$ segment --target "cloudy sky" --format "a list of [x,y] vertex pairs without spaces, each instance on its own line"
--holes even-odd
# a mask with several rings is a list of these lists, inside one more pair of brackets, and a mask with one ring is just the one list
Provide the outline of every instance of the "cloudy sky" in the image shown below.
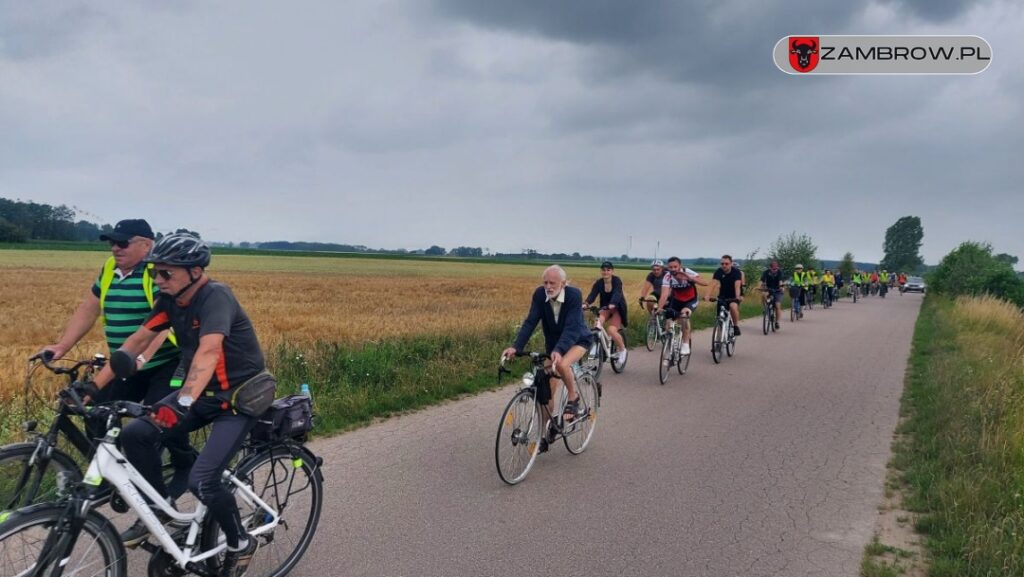
[[[302,240],[342,242],[376,247],[481,246],[496,251],[534,250],[618,254],[652,255],[659,240],[662,255],[743,254],[793,230],[812,235],[826,259],[850,250],[861,260],[878,260],[885,229],[903,215],[919,215],[926,230],[922,255],[932,264],[963,239],[990,241],[998,251],[1024,256],[1024,212],[1023,3],[1013,0],[686,1],[404,0],[54,2],[0,1],[0,196],[80,207],[83,218],[104,223],[142,215],[161,231],[186,226],[213,240]],[[993,46],[993,64],[979,76],[825,77],[787,76],[774,67],[770,51],[787,34],[946,34],[982,35]]]

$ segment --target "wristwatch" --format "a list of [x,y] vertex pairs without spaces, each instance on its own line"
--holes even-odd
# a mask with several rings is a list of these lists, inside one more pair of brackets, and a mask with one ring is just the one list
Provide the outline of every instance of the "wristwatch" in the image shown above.
[[194,399],[189,395],[183,394],[178,397],[177,401],[180,406],[186,409],[190,408],[194,401]]

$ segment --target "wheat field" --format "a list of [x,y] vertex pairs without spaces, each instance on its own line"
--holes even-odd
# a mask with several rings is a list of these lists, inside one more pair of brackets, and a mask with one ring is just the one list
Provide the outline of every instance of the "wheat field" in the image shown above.
[[[530,295],[538,283],[544,265],[499,264],[351,258],[215,255],[209,276],[230,285],[253,321],[265,351],[285,342],[299,346],[319,340],[354,345],[396,337],[437,334],[481,334],[520,323],[528,308]],[[0,327],[0,399],[10,399],[22,391],[27,358],[41,347],[56,341],[71,314],[97,276],[107,254],[96,252],[0,250],[0,304],[5,322]],[[107,351],[99,322],[69,355],[83,357]],[[599,274],[597,264],[591,267],[567,267],[570,283],[587,291]],[[638,293],[646,271],[618,269],[631,301]]]

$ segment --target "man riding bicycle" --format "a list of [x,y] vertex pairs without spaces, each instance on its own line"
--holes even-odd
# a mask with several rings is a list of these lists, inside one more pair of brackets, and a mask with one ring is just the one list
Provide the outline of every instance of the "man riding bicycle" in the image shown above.
[[803,318],[802,306],[805,296],[808,279],[802,264],[797,264],[790,283],[790,294],[794,311],[798,318]]
[[761,276],[758,289],[766,291],[765,298],[766,303],[771,300],[776,313],[774,327],[777,331],[780,327],[781,309],[783,297],[783,288],[785,284],[785,280],[784,275],[777,260],[773,260],[770,264],[769,268],[764,271]]
[[648,273],[642,286],[639,299],[641,306],[645,306],[649,313],[655,310],[660,299],[662,286],[662,281],[665,275],[664,265],[661,260],[654,260],[651,265],[651,272]]
[[743,299],[741,294],[742,276],[738,268],[734,267],[732,257],[728,255],[723,255],[720,262],[720,267],[714,273],[708,300],[713,302],[719,298],[728,302],[728,306],[733,322],[735,336],[741,336],[739,306]]
[[[696,285],[708,286],[707,282],[701,279],[697,272],[682,266],[681,260],[674,256],[668,259],[668,272],[664,276],[661,282],[662,289],[656,310],[664,310],[666,318],[666,331],[670,331],[676,318],[688,318],[696,308],[699,301]],[[684,325],[681,346],[681,355],[690,355],[690,335],[691,329],[688,323]]]
[[[147,260],[154,264],[155,279],[161,294],[144,325],[125,341],[121,350],[130,355],[146,348],[161,332],[173,327],[182,351],[182,359],[178,375],[185,374],[183,387],[155,404],[152,415],[129,422],[122,431],[121,440],[125,456],[162,497],[169,497],[163,480],[159,449],[162,437],[177,431],[190,432],[213,422],[207,442],[193,465],[188,481],[190,491],[207,506],[225,534],[227,548],[220,572],[221,577],[238,577],[244,574],[258,546],[257,539],[247,534],[241,523],[234,495],[222,481],[223,472],[256,421],[256,417],[245,413],[237,399],[240,385],[271,377],[266,371],[264,358],[251,322],[228,287],[209,278],[205,271],[211,260],[210,250],[204,242],[192,235],[180,233],[165,236],[155,244]],[[139,522],[125,533],[138,533],[137,544],[145,538],[148,530]],[[110,380],[106,371],[97,376],[95,385],[101,387]]]
[[564,416],[568,421],[583,416],[585,412],[579,401],[572,365],[582,359],[591,345],[592,339],[591,333],[584,320],[582,308],[582,294],[579,289],[567,286],[565,270],[554,264],[542,273],[542,285],[535,290],[531,300],[531,307],[512,346],[502,352],[503,358],[510,358],[524,350],[538,323],[542,325],[545,341],[545,349],[550,358],[549,367],[553,368],[551,396],[547,404],[549,416],[554,410],[554,401],[559,379],[565,383],[568,401],[564,410]]

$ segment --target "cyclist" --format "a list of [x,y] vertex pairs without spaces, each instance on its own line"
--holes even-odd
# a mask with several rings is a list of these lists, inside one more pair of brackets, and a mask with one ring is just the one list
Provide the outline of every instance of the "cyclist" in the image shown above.
[[781,308],[783,297],[783,288],[785,284],[785,276],[781,269],[777,260],[773,260],[770,264],[769,268],[764,271],[761,276],[758,289],[766,291],[765,298],[766,302],[771,301],[776,313],[774,327],[776,329],[780,329]]
[[852,285],[851,286],[851,291],[860,291],[862,283],[862,275],[860,270],[856,269],[853,274],[851,280]]
[[717,297],[735,301],[728,304],[734,327],[734,336],[741,336],[740,323],[739,305],[743,299],[741,292],[742,276],[738,268],[734,267],[732,257],[728,255],[723,255],[720,262],[720,268],[715,271],[708,297],[708,301],[715,301]]
[[646,277],[642,287],[639,299],[642,306],[645,306],[648,312],[654,311],[660,299],[663,278],[665,274],[664,267],[664,263],[660,260],[654,260],[651,265],[651,271]]
[[807,296],[807,301],[809,305],[813,306],[820,282],[820,279],[814,267],[810,265],[807,272],[807,282],[805,286],[805,293]]
[[905,290],[905,286],[907,282],[907,274],[901,271],[898,276],[898,280],[899,290],[902,294]]
[[[591,333],[584,320],[582,310],[583,295],[579,289],[567,286],[565,270],[554,264],[542,273],[542,285],[534,291],[529,312],[512,346],[504,350],[502,354],[505,359],[523,351],[538,323],[541,323],[545,339],[545,348],[554,371],[552,378],[554,382],[550,392],[555,393],[559,379],[565,383],[568,401],[563,414],[568,420],[583,416],[585,409],[580,405],[572,365],[584,357],[592,341]],[[547,402],[549,415],[554,409],[555,394],[546,399],[540,398],[541,402]],[[542,443],[542,448],[546,449],[546,443]]]
[[[244,574],[258,546],[257,539],[247,534],[242,526],[235,498],[220,477],[257,419],[237,411],[228,400],[240,385],[265,374],[265,361],[251,321],[227,286],[210,279],[205,271],[211,260],[210,248],[192,234],[179,233],[166,236],[156,242],[147,260],[154,264],[155,281],[162,292],[145,324],[124,342],[122,349],[130,354],[144,349],[164,330],[173,327],[182,351],[181,367],[186,374],[183,387],[157,403],[152,415],[127,423],[121,435],[124,454],[161,496],[169,497],[161,474],[160,439],[173,430],[191,431],[213,423],[207,442],[193,465],[189,477],[189,488],[209,509],[224,533],[227,547],[220,573],[221,577],[237,577]],[[147,528],[138,522],[121,537],[131,537],[136,544],[145,539]],[[97,376],[95,384],[102,387],[107,381],[105,371]]]
[[842,271],[837,269],[834,274],[833,272],[835,283],[835,287],[833,295],[833,301],[839,298],[845,285],[845,279]]
[[[153,245],[154,233],[145,219],[126,219],[117,223],[112,231],[101,234],[100,240],[109,242],[112,255],[106,261],[92,286],[76,309],[57,343],[44,347],[40,352],[51,353],[54,359],[60,359],[88,333],[98,319],[102,320],[109,352],[115,351],[145,320],[152,308],[158,290],[154,290],[152,268],[143,261]],[[93,395],[91,400],[98,403],[123,400],[152,404],[173,392],[171,381],[180,356],[173,335],[163,334],[136,357],[138,372],[130,378],[113,382],[101,392]],[[187,490],[188,471],[194,458],[187,435],[167,436],[166,443],[175,472],[169,488],[173,497],[179,496]],[[85,419],[86,429],[92,439],[105,435],[105,424]]]
[[871,273],[870,278],[870,291],[872,295],[877,294],[880,277],[878,270],[876,269]]
[[822,297],[824,301],[827,292],[829,301],[832,302],[835,300],[835,292],[836,280],[830,269],[826,269],[823,274],[821,279],[822,293]]
[[[687,318],[694,312],[699,301],[696,285],[708,286],[707,282],[700,278],[699,274],[691,269],[683,267],[681,261],[678,257],[673,256],[668,261],[668,271],[661,281],[662,290],[656,310],[664,310],[666,317],[666,331],[671,330],[676,318],[681,316]],[[685,324],[682,336],[681,355],[690,355],[690,326]]]
[[583,308],[591,306],[595,299],[599,298],[600,310],[598,314],[606,330],[618,348],[617,358],[620,363],[626,363],[627,352],[621,329],[628,326],[628,313],[621,278],[614,274],[614,265],[609,261],[604,261],[601,266],[601,277],[593,285],[590,293],[586,299]]
[[790,295],[792,300],[795,313],[798,317],[803,318],[802,305],[805,297],[807,281],[807,277],[802,264],[797,264],[790,284]]

